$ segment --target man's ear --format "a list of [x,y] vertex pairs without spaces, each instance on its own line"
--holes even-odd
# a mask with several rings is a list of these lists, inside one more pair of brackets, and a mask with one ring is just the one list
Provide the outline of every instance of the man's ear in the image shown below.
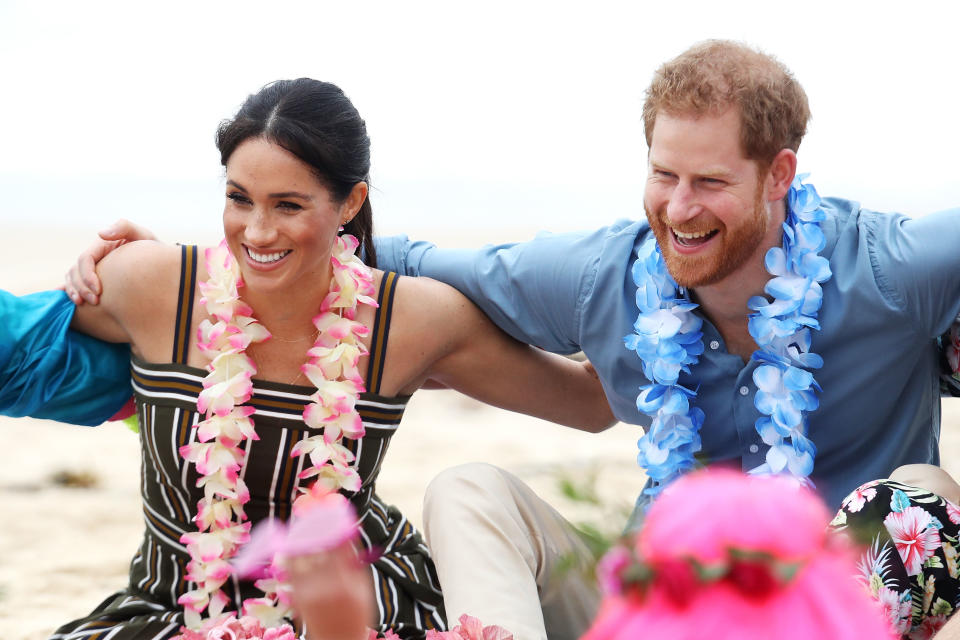
[[797,160],[796,154],[791,149],[782,149],[774,158],[770,166],[766,179],[766,197],[768,201],[780,201],[786,195],[796,174]]

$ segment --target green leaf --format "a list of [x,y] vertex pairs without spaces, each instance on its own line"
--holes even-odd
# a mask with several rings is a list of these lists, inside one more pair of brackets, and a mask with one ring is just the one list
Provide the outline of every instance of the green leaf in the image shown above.
[[954,610],[951,604],[942,598],[938,598],[933,604],[931,611],[931,615],[941,615],[950,616]]
[[830,522],[829,526],[834,527],[841,527],[847,525],[847,514],[845,510],[840,510],[836,515],[832,521]]

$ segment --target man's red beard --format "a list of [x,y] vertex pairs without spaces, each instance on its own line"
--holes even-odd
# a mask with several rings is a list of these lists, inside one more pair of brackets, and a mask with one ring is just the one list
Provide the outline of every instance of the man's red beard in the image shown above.
[[689,288],[714,284],[729,276],[747,262],[754,254],[767,233],[768,217],[764,204],[762,188],[758,183],[755,195],[752,216],[746,219],[741,226],[732,229],[717,221],[707,225],[701,225],[698,230],[718,229],[714,241],[721,244],[717,247],[712,247],[707,255],[688,256],[676,252],[673,247],[674,234],[665,221],[666,214],[656,214],[645,208],[648,221],[660,247],[670,274],[679,285]]

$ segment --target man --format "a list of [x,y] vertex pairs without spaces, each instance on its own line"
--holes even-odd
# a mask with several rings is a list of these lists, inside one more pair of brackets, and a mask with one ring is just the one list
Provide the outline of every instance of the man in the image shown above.
[[[737,43],[712,41],[697,45],[659,68],[648,90],[643,114],[649,155],[645,221],[624,221],[590,233],[541,236],[529,242],[470,251],[448,251],[396,237],[378,244],[380,267],[444,280],[462,290],[513,337],[562,354],[582,350],[595,367],[618,419],[651,428],[641,453],[652,474],[668,479],[690,467],[692,454],[701,462],[733,464],[744,470],[785,470],[810,479],[834,509],[847,492],[906,463],[938,463],[939,407],[936,340],[960,310],[960,209],[913,219],[864,210],[855,202],[828,198],[797,221],[788,213],[788,199],[798,208],[816,201],[809,189],[795,189],[796,154],[810,118],[805,93],[786,68],[772,58]],[[512,630],[516,638],[577,637],[592,613],[595,594],[559,569],[564,557],[581,549],[569,526],[515,477],[487,465],[445,471],[428,489],[424,528],[435,557],[451,620],[464,611]],[[673,415],[652,399],[659,393],[676,400]],[[658,248],[668,273],[648,271]],[[630,526],[640,523],[646,495],[641,497]],[[67,289],[76,300],[84,287],[77,278]],[[653,334],[664,336],[663,347],[645,342]],[[665,301],[676,282],[678,301]],[[784,221],[792,221],[786,251]],[[697,309],[683,307],[684,290]],[[650,328],[666,312],[675,318]],[[635,270],[638,252],[648,260]],[[650,299],[656,281],[664,286]]]

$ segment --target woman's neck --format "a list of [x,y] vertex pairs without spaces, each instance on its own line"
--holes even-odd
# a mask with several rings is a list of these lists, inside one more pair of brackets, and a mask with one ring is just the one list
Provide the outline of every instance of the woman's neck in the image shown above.
[[303,286],[298,286],[272,291],[257,290],[247,287],[240,289],[241,299],[253,309],[253,316],[278,340],[296,340],[314,332],[312,320],[317,314],[324,299],[329,291],[331,279],[329,275],[325,278],[319,276]]

